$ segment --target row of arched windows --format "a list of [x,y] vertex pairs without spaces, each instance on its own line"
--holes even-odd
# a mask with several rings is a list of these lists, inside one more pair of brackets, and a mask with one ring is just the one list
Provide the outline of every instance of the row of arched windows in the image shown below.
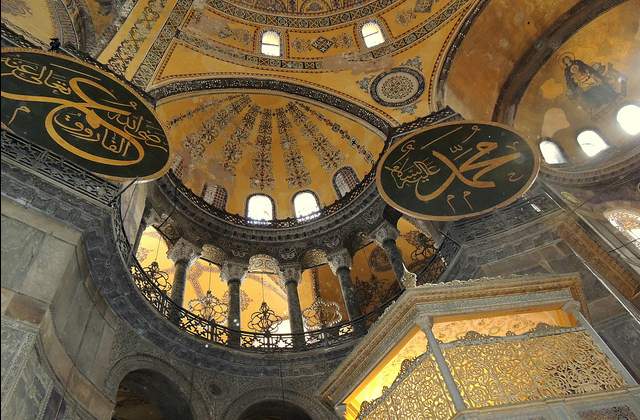
[[[257,221],[266,221],[274,219],[275,211],[275,206],[273,201],[269,196],[262,194],[255,194],[248,198],[246,213],[247,218]],[[295,216],[297,219],[311,218],[320,211],[319,201],[314,193],[310,191],[301,191],[294,195],[293,201]],[[343,167],[336,172],[333,179],[333,184],[338,198],[342,198],[358,184],[358,179],[354,170],[350,167]],[[227,192],[224,187],[217,185],[211,185],[205,184],[202,193],[203,200],[212,206],[225,211],[227,199]]]
[[[368,21],[361,28],[362,40],[367,48],[372,48],[386,42],[380,25],[374,21]],[[281,56],[281,38],[279,33],[273,30],[264,31],[261,38],[261,53],[268,56],[277,57]]]
[[[581,149],[588,157],[593,157],[610,147],[602,136],[594,130],[583,130],[576,137],[577,142]],[[617,121],[622,129],[630,135],[634,135],[640,134],[640,107],[632,104],[621,107],[616,116]],[[547,164],[559,164],[566,163],[567,159],[565,154],[559,145],[550,139],[546,139],[540,142],[539,147],[543,158]]]

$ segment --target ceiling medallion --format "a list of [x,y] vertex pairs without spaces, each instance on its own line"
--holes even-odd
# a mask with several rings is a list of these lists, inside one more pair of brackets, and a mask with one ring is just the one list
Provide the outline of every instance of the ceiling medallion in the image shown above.
[[423,94],[425,87],[425,82],[422,74],[414,69],[407,67],[398,67],[382,73],[375,77],[369,86],[369,90],[372,97],[377,103],[387,107],[403,107],[417,100]]
[[205,295],[201,297],[193,299],[188,302],[188,309],[195,314],[209,321],[220,324],[227,321],[228,305],[225,301],[218,298],[211,292],[211,262],[209,262],[209,286]]

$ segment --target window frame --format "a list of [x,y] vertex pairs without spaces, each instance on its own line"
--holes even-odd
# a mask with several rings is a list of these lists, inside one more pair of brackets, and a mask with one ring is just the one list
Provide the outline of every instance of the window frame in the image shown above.
[[[357,186],[360,181],[358,178],[357,173],[351,166],[343,166],[336,171],[333,176],[332,181],[337,197],[340,199],[346,196]],[[356,181],[353,187],[349,189],[350,190],[343,194],[340,193],[337,182],[337,177],[343,170],[345,171],[350,170],[353,175]]]
[[[258,223],[256,224],[264,223],[268,223],[276,219],[276,209],[275,202],[272,197],[266,194],[262,193],[255,193],[250,195],[246,198],[245,207],[245,218],[252,223]],[[260,196],[268,198],[271,204],[272,214],[272,218],[268,220],[262,219],[254,219],[249,216],[249,206],[251,199],[256,196]]]
[[[228,193],[225,187],[219,184],[213,184],[209,185],[209,184],[205,182],[202,192],[201,197],[206,203],[215,208],[221,210],[226,211],[226,207],[228,199]],[[219,207],[214,204],[215,203],[215,199],[214,199],[212,203],[207,202],[205,198],[207,191],[208,188],[212,188],[214,187],[222,190],[224,195],[224,202],[222,207]],[[215,198],[215,194],[214,193],[214,198]]]
[[[538,148],[540,152],[542,158],[544,162],[548,165],[559,165],[569,163],[565,152],[561,146],[555,141],[551,138],[543,138],[538,144]],[[546,158],[542,149],[543,144],[549,144],[554,146],[559,156],[562,161],[558,162],[549,162]]]
[[[259,51],[261,55],[268,57],[272,57],[274,58],[283,56],[283,38],[282,34],[278,31],[274,29],[264,29],[260,34],[259,41],[258,46],[259,44]],[[272,44],[264,42],[264,37],[271,33],[276,35],[278,39],[278,44]],[[272,47],[278,47],[278,54],[276,55],[268,54],[263,51],[263,47],[264,45]]]
[[[376,19],[373,19],[362,22],[359,26],[360,39],[366,49],[372,49],[380,46],[387,43],[388,37],[387,32],[383,28],[383,24],[382,26]],[[376,34],[380,34],[381,38],[382,38],[382,42],[369,46],[367,43],[366,39],[371,36]],[[363,32],[364,28],[368,25],[374,25],[377,27],[378,31],[369,34],[365,36]]]
[[[298,220],[305,220],[312,219],[318,217],[319,213],[320,213],[321,209],[320,201],[317,195],[314,191],[306,189],[307,190],[301,190],[293,194],[291,201],[293,209],[294,217]],[[296,198],[301,194],[305,194],[306,193],[311,194],[315,201],[318,210],[314,212],[310,213],[306,215],[298,216],[295,202]]]
[[[593,127],[586,127],[576,131],[575,140],[581,152],[589,159],[597,158],[605,152],[611,148],[611,146],[609,143],[598,129]],[[580,134],[584,133],[589,131],[594,132],[602,141],[606,147],[600,150],[596,153],[590,156],[585,150],[582,144],[580,143],[579,138]]]

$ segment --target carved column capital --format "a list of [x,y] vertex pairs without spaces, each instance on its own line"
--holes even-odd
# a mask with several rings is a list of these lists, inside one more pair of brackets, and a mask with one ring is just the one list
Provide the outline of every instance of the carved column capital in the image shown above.
[[195,245],[181,237],[177,242],[170,247],[167,253],[167,257],[172,260],[176,263],[180,261],[184,261],[190,263],[199,258],[202,252],[201,247]]
[[371,234],[371,236],[378,244],[382,245],[385,241],[390,240],[394,241],[398,238],[399,234],[398,230],[387,221],[383,221]]
[[156,225],[162,223],[163,219],[159,213],[152,207],[147,203],[147,204],[144,210],[142,218],[142,222],[147,226]]
[[338,269],[342,267],[350,269],[352,264],[352,259],[350,254],[347,249],[342,248],[332,253],[327,255],[327,260],[331,269],[334,274],[336,274]]
[[232,261],[226,261],[222,263],[221,272],[221,278],[226,282],[233,280],[237,280],[242,281],[246,274],[248,269],[248,265],[243,263]]
[[294,282],[298,284],[301,278],[301,266],[298,264],[287,264],[285,265],[281,265],[280,269],[280,273],[283,279],[285,284],[289,282]]

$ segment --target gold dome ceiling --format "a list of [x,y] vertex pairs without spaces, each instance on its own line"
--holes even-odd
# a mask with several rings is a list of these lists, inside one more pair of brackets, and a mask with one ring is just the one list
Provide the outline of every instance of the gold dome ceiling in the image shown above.
[[[183,161],[182,181],[199,196],[205,184],[223,185],[228,193],[227,212],[244,214],[248,195],[265,191],[275,200],[276,218],[293,217],[292,198],[296,192],[308,189],[315,192],[324,207],[337,199],[331,180],[340,166],[352,166],[360,179],[370,170],[383,146],[383,130],[405,123],[449,105],[468,118],[490,118],[498,93],[518,56],[560,16],[579,2],[518,1],[515,8],[512,0],[241,0],[128,0],[116,11],[107,0],[83,0],[88,4],[78,13],[58,10],[42,0],[3,0],[3,22],[45,45],[50,34],[62,34],[65,43],[69,30],[88,41],[99,61],[138,86],[161,98],[156,109],[168,126],[173,148]],[[260,52],[261,35],[267,30],[279,33],[281,56],[269,57]],[[365,47],[361,27],[372,20],[378,24],[386,42],[372,48]],[[66,21],[55,20],[68,13]]]
[[[330,4],[331,11],[323,13],[320,0],[289,2],[287,12],[264,12],[256,9],[278,9],[274,2],[254,2],[250,5],[222,0],[210,0],[191,3],[185,0],[141,0],[136,5],[126,21],[97,59],[135,83],[148,90],[195,80],[234,78],[273,79],[326,92],[368,109],[392,125],[410,121],[436,110],[432,103],[433,88],[450,42],[464,20],[478,0],[384,0]],[[260,53],[261,34],[268,29],[278,32],[281,40],[281,57],[269,57]],[[362,25],[372,20],[378,23],[386,41],[382,45],[366,49],[361,32]],[[319,12],[300,12],[311,7]]]
[[335,172],[345,166],[352,167],[360,180],[372,169],[384,145],[384,139],[376,130],[335,111],[293,98],[265,93],[250,94],[239,92],[208,93],[197,96],[188,96],[162,103],[157,108],[158,116],[165,121],[174,150],[183,169],[179,171],[182,182],[198,195],[206,185],[221,185],[227,192],[226,211],[244,215],[247,198],[254,193],[266,193],[275,201],[276,217],[283,218],[294,216],[292,201],[295,193],[304,190],[315,191],[322,207],[332,203],[338,198],[332,182]]

